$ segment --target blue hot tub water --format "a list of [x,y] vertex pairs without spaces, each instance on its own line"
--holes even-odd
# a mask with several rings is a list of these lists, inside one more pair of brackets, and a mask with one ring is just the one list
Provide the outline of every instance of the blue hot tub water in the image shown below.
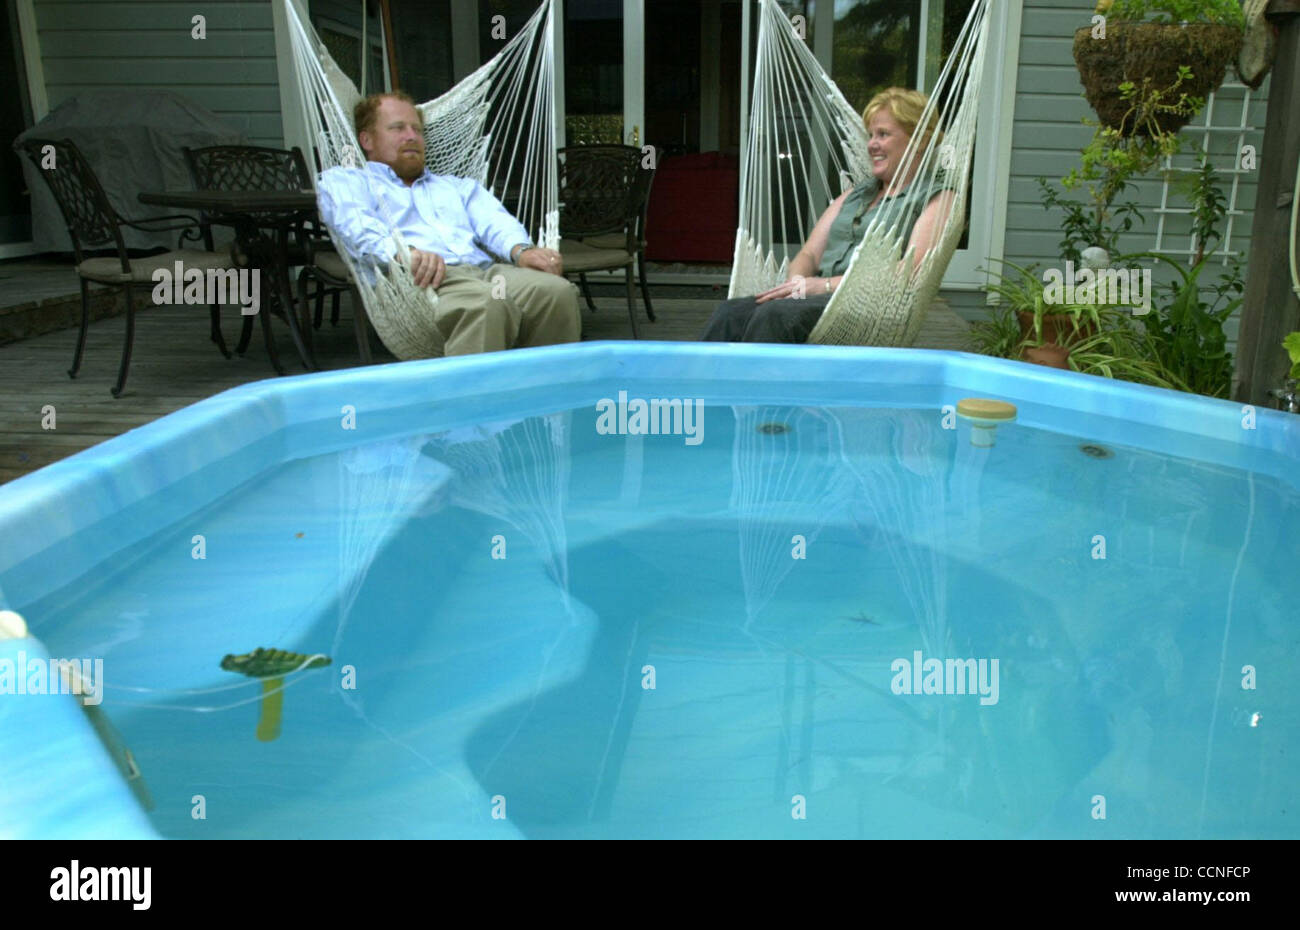
[[[356,434],[341,438],[332,417],[296,418],[190,474],[247,478],[208,499],[182,478],[67,537],[119,540],[122,547],[75,578],[14,602],[50,655],[103,657],[106,711],[131,749],[155,802],[147,820],[133,818],[129,796],[108,805],[136,832],[188,838],[252,836],[1294,837],[1295,782],[1282,763],[1296,731],[1295,551],[1298,491],[1284,476],[1295,435],[1285,417],[1261,411],[1263,436],[1235,442],[1223,404],[1197,401],[1201,435],[1160,408],[1166,393],[1120,387],[1130,412],[1152,404],[1158,417],[1077,411],[1066,428],[1058,412],[1097,379],[1035,375],[1030,391],[1004,372],[1024,369],[959,356],[961,385],[912,365],[907,388],[879,389],[881,354],[827,355],[843,366],[822,383],[765,389],[721,376],[653,382],[653,370],[602,372],[559,409],[514,387],[484,392],[475,409],[405,411],[379,431],[361,402]],[[602,434],[594,400],[628,396],[705,398],[702,438]],[[333,663],[286,678],[279,739],[257,740],[262,685],[220,670],[221,657],[263,645],[328,655]],[[898,694],[898,663],[921,656],[996,661],[995,693]],[[1016,399],[1022,414],[984,451],[942,409],[969,394]],[[21,836],[93,831],[109,817],[46,819],[7,809],[0,828]],[[371,397],[375,388],[339,377],[327,402]],[[699,353],[655,347],[655,364],[689,364]],[[570,349],[523,355],[590,360]],[[1242,689],[1243,666],[1257,668],[1257,688]],[[25,745],[9,726],[0,726],[7,747]]]

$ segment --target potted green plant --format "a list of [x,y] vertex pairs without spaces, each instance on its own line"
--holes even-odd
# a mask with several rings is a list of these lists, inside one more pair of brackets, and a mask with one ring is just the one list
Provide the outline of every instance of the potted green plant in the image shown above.
[[[1227,66],[1237,58],[1243,40],[1245,21],[1238,0],[1101,0],[1095,11],[1104,19],[1075,32],[1073,52],[1088,101],[1104,125],[1125,135],[1178,132],[1202,109],[1206,95],[1217,89],[1224,80]],[[1152,103],[1151,109],[1134,112],[1122,91],[1127,86]]]
[[1244,281],[1239,258],[1228,263],[1215,284],[1202,288],[1201,279],[1214,257],[1213,247],[1220,238],[1220,227],[1226,217],[1227,204],[1209,160],[1203,157],[1198,171],[1189,176],[1184,187],[1192,207],[1191,215],[1196,247],[1190,266],[1153,252],[1127,256],[1118,260],[1119,265],[1134,267],[1143,260],[1162,262],[1175,272],[1175,279],[1152,294],[1152,312],[1136,317],[1121,315],[1106,319],[1094,335],[1072,346],[1068,362],[1073,370],[1221,398],[1229,397],[1233,367],[1224,326],[1241,303]]
[[1203,289],[1200,278],[1208,267],[1220,237],[1220,227],[1227,215],[1227,203],[1210,160],[1203,155],[1198,170],[1187,177],[1182,185],[1191,205],[1192,230],[1196,247],[1190,266],[1155,253],[1129,257],[1129,262],[1147,258],[1163,262],[1178,275],[1163,291],[1164,300],[1157,300],[1158,311],[1143,318],[1145,356],[1157,364],[1165,379],[1175,383],[1180,389],[1213,397],[1227,398],[1231,392],[1232,362],[1224,326],[1242,302],[1244,282],[1240,258],[1227,263],[1216,283]]
[[999,354],[1063,369],[1070,368],[1068,361],[1072,345],[1095,334],[1101,325],[1106,305],[1093,303],[1053,302],[1048,296],[1046,286],[1035,265],[1028,267],[1002,260],[1011,270],[996,274],[985,290],[1001,299],[987,323],[976,324],[971,333],[978,350],[988,354]]

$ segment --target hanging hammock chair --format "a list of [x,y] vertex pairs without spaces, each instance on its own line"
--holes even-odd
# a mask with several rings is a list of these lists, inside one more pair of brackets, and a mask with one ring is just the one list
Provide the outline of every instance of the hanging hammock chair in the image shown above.
[[[424,124],[427,169],[432,173],[474,179],[488,189],[533,233],[536,244],[558,248],[558,193],[554,110],[553,1],[544,0],[520,32],[495,56],[440,97],[417,105]],[[353,126],[352,109],[362,96],[336,63],[310,25],[300,18],[294,0],[284,0],[294,66],[302,93],[303,116],[322,171],[355,170],[370,183],[370,175]],[[333,230],[330,235],[357,288],[371,324],[387,348],[400,360],[442,356],[444,339],[433,324],[437,295],[432,287],[417,288],[409,272],[409,250],[379,197],[375,197],[397,248],[396,259],[383,267],[366,263],[362,268]]]
[[[913,179],[899,195],[885,199],[873,213],[840,284],[809,337],[808,343],[893,346],[912,345],[965,228],[979,99],[987,39],[989,0],[975,0],[897,170],[897,177]],[[861,118],[826,73],[775,0],[762,0],[748,141],[741,168],[741,205],[729,297],[752,296],[787,280],[789,264],[830,202],[858,184],[876,185],[867,149],[868,135]],[[909,218],[926,205],[918,200],[937,187],[953,191],[952,206],[932,243],[919,262],[905,237]],[[937,129],[927,139],[923,126]]]

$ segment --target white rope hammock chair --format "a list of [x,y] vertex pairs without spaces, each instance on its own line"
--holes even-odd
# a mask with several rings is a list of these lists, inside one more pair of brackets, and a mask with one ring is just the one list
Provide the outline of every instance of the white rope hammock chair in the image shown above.
[[[474,179],[493,192],[533,234],[536,244],[558,248],[558,193],[554,109],[553,0],[544,0],[520,32],[494,57],[441,96],[417,106],[424,123],[427,168],[432,173]],[[335,169],[361,169],[370,182],[350,114],[361,95],[332,58],[310,25],[300,18],[293,0],[283,0],[289,28],[294,66],[302,92],[304,118],[323,172]],[[330,235],[357,288],[372,326],[388,349],[401,360],[443,355],[443,339],[432,323],[437,296],[432,287],[416,288],[409,270],[409,249],[385,210],[384,221],[393,232],[398,257],[385,268],[359,267],[332,229]]]
[[[915,339],[965,227],[980,92],[987,39],[989,0],[975,0],[898,168],[898,178],[914,177],[901,194],[886,200],[873,212],[844,276],[807,342],[822,344],[907,346]],[[858,184],[876,185],[867,151],[868,135],[860,117],[816,59],[775,0],[762,0],[747,149],[742,160],[740,216],[729,297],[752,296],[787,280],[789,265],[821,214],[837,196]],[[913,250],[904,239],[907,218],[925,205],[917,201],[937,184],[954,192],[953,206],[929,250],[913,270]],[[927,142],[922,129],[937,127]]]

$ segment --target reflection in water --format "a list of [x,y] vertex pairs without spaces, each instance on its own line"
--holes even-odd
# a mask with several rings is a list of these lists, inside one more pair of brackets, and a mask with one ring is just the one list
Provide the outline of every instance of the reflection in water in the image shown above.
[[429,438],[422,435],[374,443],[349,449],[338,454],[339,488],[339,562],[338,623],[330,655],[337,655],[352,608],[368,573],[383,543],[392,536],[446,483],[451,474],[446,467],[421,453]]
[[[883,551],[893,568],[893,583],[910,609],[925,657],[943,660],[952,656],[949,622],[948,573],[949,529],[945,488],[948,468],[936,411],[847,408],[829,412],[838,422],[840,462],[856,478],[846,512],[863,547],[863,558],[878,559]],[[970,791],[972,759],[955,759],[956,748],[945,738],[956,707],[938,704],[932,739],[915,746],[908,763],[885,782],[904,775],[913,777],[947,773],[944,794],[955,791],[964,797]]]
[[[573,625],[579,622],[570,598],[567,537],[563,514],[568,500],[571,459],[570,439],[572,410],[557,413],[448,431],[433,439],[427,451],[452,468],[456,474],[452,487],[452,503],[502,520],[520,531],[536,548],[550,578],[559,587],[564,609]],[[501,754],[509,749],[532,719],[552,662],[568,631],[557,629],[553,640],[544,645],[532,693],[525,709],[497,744],[497,749],[484,766],[485,775],[491,772]],[[507,553],[512,540],[506,539]]]
[[469,427],[441,433],[429,443],[428,452],[457,473],[452,486],[452,503],[503,520],[524,534],[536,547],[552,579],[560,586],[567,601],[569,588],[566,534],[564,520],[571,466],[570,441],[570,410],[516,421]]
[[842,509],[853,476],[827,453],[838,440],[839,425],[826,409],[733,406],[736,421],[732,460],[733,484],[730,505],[738,520],[740,567],[746,607],[746,630],[774,595],[799,558],[803,558],[826,523]]
[[896,410],[863,408],[827,411],[837,422],[842,466],[856,479],[847,511],[868,553],[886,552],[896,571],[896,582],[911,608],[928,656],[945,657],[951,645],[948,618],[947,546],[949,531],[945,494],[946,458],[935,412],[928,410]]
[[[829,590],[812,596],[838,604],[860,596],[866,578],[877,577],[881,565],[888,565],[892,593],[867,601],[870,611],[889,603],[901,604],[907,613],[897,618],[916,633],[896,641],[897,655],[911,660],[914,644],[932,659],[954,657],[949,618],[950,505],[947,488],[951,469],[937,410],[740,408],[736,407],[732,506],[738,515],[741,573],[747,616],[746,631],[795,566],[792,537],[805,537],[818,571],[825,568],[822,557],[846,560],[837,567]],[[978,725],[960,747],[947,738],[958,713],[972,710],[952,704],[917,703],[888,693],[888,655],[874,657],[864,666],[797,645],[753,634],[765,656],[770,646],[803,660],[807,677],[817,665],[864,692],[883,731],[890,732],[903,722],[897,741],[877,748],[868,764],[889,772],[882,784],[904,777],[908,791],[939,792],[948,804],[971,791],[975,762],[955,755],[978,740]],[[783,708],[778,756],[810,762],[811,752],[795,752],[795,746],[808,742],[818,712],[809,704],[802,729],[788,708]],[[842,540],[824,556],[811,545],[822,533]],[[789,692],[798,673],[788,666],[780,688]]]

